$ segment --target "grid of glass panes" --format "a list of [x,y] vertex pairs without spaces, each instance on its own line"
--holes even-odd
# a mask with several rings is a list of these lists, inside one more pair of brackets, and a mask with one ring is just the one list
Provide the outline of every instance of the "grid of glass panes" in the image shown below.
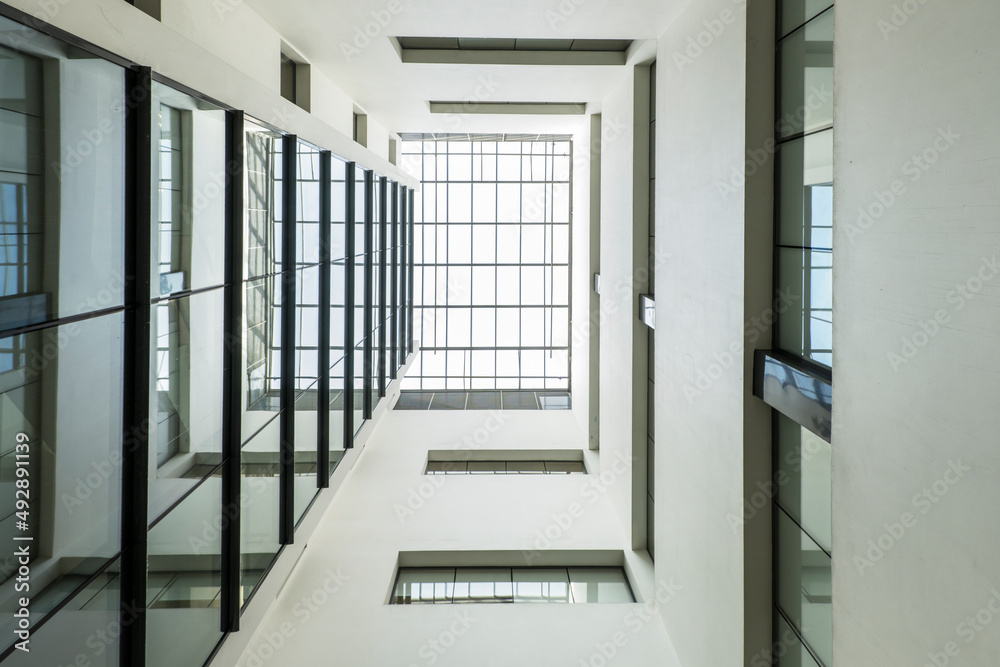
[[[832,269],[833,77],[834,9],[830,0],[783,0],[780,4],[778,44],[778,104],[775,131],[778,142],[776,184],[776,298],[792,305],[777,318],[776,345],[783,350],[829,367],[832,363]],[[774,530],[775,587],[774,638],[786,644],[794,637],[789,656],[781,661],[818,667],[832,666],[831,487],[830,444],[788,417],[776,413],[774,475],[786,479],[775,499]]]
[[833,149],[833,50],[834,14],[831,1],[787,0],[781,6],[781,34],[778,43],[779,100],[776,134],[779,145],[777,154],[776,257],[779,298],[793,305],[778,318],[777,345],[784,350],[827,366],[832,365],[832,275]]
[[391,604],[528,603],[633,603],[635,599],[623,569],[619,567],[438,567],[427,568],[405,567],[399,569]]
[[296,335],[293,342],[295,390],[294,516],[297,522],[301,518],[318,491],[317,470],[318,443],[317,438],[319,379],[319,316],[320,300],[319,287],[321,254],[320,231],[320,150],[299,140],[297,144],[295,173],[296,249],[294,325]]
[[365,178],[366,172],[362,167],[355,167],[355,192],[354,257],[354,332],[353,336],[354,360],[353,386],[354,390],[354,411],[353,422],[356,434],[364,425],[364,403],[365,341],[367,337],[365,329],[365,312],[368,303],[365,284],[366,194]]
[[[130,665],[203,664],[223,637],[222,610],[238,613],[278,553],[287,518],[300,518],[318,486],[318,394],[319,329],[325,325],[320,193],[321,166],[331,155],[209,102],[126,70],[102,57],[38,32],[15,48],[0,45],[0,114],[6,141],[0,143],[0,401],[0,465],[9,481],[27,474],[66,502],[52,503],[40,492],[19,507],[13,493],[0,502],[0,533],[28,538],[46,548],[31,553],[31,567],[41,578],[31,586],[31,655],[13,649],[16,597],[0,601],[8,643],[0,646],[4,665],[70,664],[86,653],[90,665],[119,665],[119,645],[128,625],[89,652],[86,639],[117,624],[124,601],[141,611],[145,656],[129,656]],[[333,159],[331,178],[330,276],[331,470],[345,447],[342,416],[346,302],[346,163]],[[148,234],[126,233],[126,202],[141,200],[129,185],[148,186]],[[54,167],[58,178],[44,178],[43,155],[64,155],[98,125],[104,129],[100,143]],[[141,110],[147,104],[151,122],[147,132],[125,132],[126,92]],[[281,416],[299,426],[285,432],[295,450],[295,467],[282,466]],[[226,554],[222,545],[235,505],[240,506],[239,546]],[[9,584],[18,564],[12,555],[0,556],[0,580]],[[233,458],[224,458],[225,415],[232,415]],[[126,275],[126,261],[148,266],[148,282]],[[149,154],[149,183],[131,160]],[[228,235],[243,241],[232,249],[237,265],[226,265]],[[243,477],[223,496],[223,471]],[[0,17],[0,32],[15,34],[24,28]],[[283,168],[294,162],[292,187],[283,187]],[[122,545],[122,536],[143,541],[148,551]],[[282,314],[295,324],[293,335],[281,335]],[[291,485],[295,506],[288,509],[282,491]],[[297,411],[280,391],[285,378]],[[281,244],[293,224],[296,244]],[[297,215],[285,221],[283,207],[291,204]],[[226,157],[242,153],[241,170]],[[282,304],[282,287],[296,298]],[[125,499],[126,479],[137,485]],[[81,493],[80,479],[95,480]]]
[[331,262],[330,277],[330,403],[329,444],[331,473],[342,458],[345,446],[344,419],[345,400],[346,330],[346,312],[347,294],[346,290],[347,268],[346,225],[347,215],[347,163],[332,157],[331,164],[331,217],[330,258]]
[[569,357],[570,189],[572,146],[570,141],[442,141],[402,142],[402,168],[420,177],[423,187],[415,208],[414,316],[421,352],[403,381],[403,389],[569,389]]

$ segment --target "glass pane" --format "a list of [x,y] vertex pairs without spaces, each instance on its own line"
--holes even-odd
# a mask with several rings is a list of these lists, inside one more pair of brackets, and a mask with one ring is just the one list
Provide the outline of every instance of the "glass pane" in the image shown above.
[[223,357],[224,353],[223,311],[223,293],[220,289],[154,305],[151,310],[151,348],[152,357],[150,407],[150,450],[149,521],[155,519],[222,462]]
[[162,296],[181,291],[221,285],[224,280],[225,203],[225,111],[159,83],[154,82],[152,89],[152,141],[153,227],[151,239],[153,296]]
[[780,104],[777,131],[780,138],[814,130],[832,124],[833,120],[833,49],[834,13],[831,9],[779,42],[780,80]]
[[790,248],[779,248],[778,254],[779,270],[779,296],[787,306],[787,310],[779,317],[778,342],[782,349],[828,366],[832,365],[832,253],[828,251],[813,251]]
[[457,568],[455,576],[454,599],[456,603],[463,602],[513,602],[513,586],[510,568]]
[[245,169],[245,227],[244,232],[245,260],[244,275],[248,280],[270,275],[281,270],[281,233],[280,220],[282,212],[281,195],[281,177],[282,143],[280,134],[248,122],[246,126]]
[[564,568],[515,568],[513,572],[514,596],[516,602],[533,602],[566,603],[570,602],[569,583],[568,571]]
[[[0,47],[0,180],[0,300],[0,331],[121,305],[124,297],[124,87],[124,69],[36,33],[31,39],[18,41],[31,54]],[[20,35],[24,28],[0,18],[0,30]]]
[[779,245],[809,247],[819,249],[832,249],[833,129],[782,144],[778,154],[779,202]]
[[345,360],[338,360],[330,370],[330,406],[329,427],[330,473],[336,468],[342,458],[345,451],[344,414],[345,403],[344,398],[344,372]]
[[242,361],[243,395],[242,439],[244,443],[266,426],[270,427],[279,409],[280,369],[280,277],[271,277],[245,282],[243,310],[244,326],[244,339]]
[[778,454],[776,482],[779,489],[778,500],[782,508],[801,524],[818,543],[828,551],[832,549],[831,526],[831,447],[829,443],[784,415],[778,414]]
[[455,587],[455,570],[450,568],[400,568],[393,600],[393,604],[412,604],[442,602],[453,602]]
[[[773,664],[779,667],[821,667],[803,645],[793,630],[779,613],[775,613],[774,628],[775,632]],[[783,653],[779,654],[779,647]]]
[[831,559],[783,512],[778,510],[776,527],[777,535],[777,599],[779,607],[800,632],[808,644],[826,664],[832,664],[832,596]]
[[[0,400],[0,536],[7,545],[18,544],[14,538],[30,538],[29,565],[38,577],[47,570],[51,577],[45,600],[32,594],[32,610],[51,609],[117,554],[120,548],[122,395],[123,315],[113,314],[77,323],[0,339],[2,366]],[[0,554],[0,581],[12,590],[20,562],[13,546]],[[17,596],[10,596],[0,604],[3,631],[11,638]],[[43,614],[35,613],[31,620],[35,623]]]
[[149,558],[147,589],[147,664],[151,667],[168,667],[178,664],[198,665],[203,664],[222,637],[220,626],[221,564],[221,532],[216,527],[223,524],[221,477],[214,476],[207,479],[148,532]]
[[786,35],[834,4],[829,0],[781,0],[781,19],[780,36]]
[[276,428],[267,428],[243,447],[241,462],[241,482],[242,488],[240,529],[241,533],[241,606],[246,601],[275,557],[279,549],[279,434]]
[[577,603],[630,603],[635,601],[623,571],[619,568],[599,567],[569,568],[569,575],[571,583],[573,601]]
[[[118,634],[111,634],[120,628],[120,591],[119,564],[117,560],[82,590],[42,627],[32,633],[29,652],[15,650],[3,663],[5,667],[37,667],[41,665],[68,665],[85,664],[91,667],[116,667],[120,664]],[[66,598],[61,592],[51,594],[64,580],[59,580],[32,596],[32,611],[37,611],[39,604],[48,601],[51,609],[51,600]],[[8,637],[13,637],[13,631],[5,627]],[[82,655],[87,662],[79,662]]]

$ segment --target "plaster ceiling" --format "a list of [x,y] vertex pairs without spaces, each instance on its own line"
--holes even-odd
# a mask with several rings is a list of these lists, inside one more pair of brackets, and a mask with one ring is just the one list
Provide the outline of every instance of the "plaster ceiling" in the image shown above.
[[[586,103],[588,113],[599,112],[601,100],[626,76],[629,68],[616,66],[456,65],[402,63],[391,36],[655,40],[686,0],[501,0],[494,2],[450,0],[360,0],[353,2],[322,0],[246,0],[247,4],[278,30],[291,46],[350,95],[363,110],[392,132],[515,132],[572,133],[585,122],[585,116],[555,116],[468,114],[431,114],[427,101],[551,102]],[[639,41],[630,52],[630,63],[653,59],[655,43]]]

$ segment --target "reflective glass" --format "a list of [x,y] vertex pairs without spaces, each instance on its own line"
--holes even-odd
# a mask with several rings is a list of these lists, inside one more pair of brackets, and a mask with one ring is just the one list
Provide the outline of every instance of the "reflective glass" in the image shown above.
[[226,136],[225,112],[210,104],[184,94],[155,81],[152,88],[152,174],[153,192],[151,250],[152,290],[154,298],[182,291],[221,285],[224,280]]
[[777,135],[782,138],[828,126],[833,123],[833,53],[834,13],[831,9],[779,42],[780,82],[780,103],[778,114]]
[[223,357],[224,353],[223,310],[223,291],[219,289],[153,305],[151,309],[151,339],[150,450],[149,517],[152,521],[222,462]]
[[809,645],[826,664],[832,665],[832,586],[830,557],[783,512],[779,509],[775,526],[778,564],[777,573],[777,603],[780,609],[795,626]]
[[[28,547],[33,587],[47,588],[49,602],[32,595],[33,605],[54,607],[119,552],[121,535],[122,393],[123,317],[120,313],[1,339],[0,404],[0,539],[13,546],[20,537]],[[12,546],[0,554],[0,580],[12,589],[20,560]],[[10,626],[18,599],[12,595],[0,604],[0,620],[7,638],[13,638]],[[43,617],[40,613],[33,615],[33,623]]]
[[[124,69],[34,32],[32,39],[18,41],[25,53],[0,46],[0,303],[0,332],[58,318],[120,306],[124,297],[125,106]],[[0,18],[0,31],[21,32],[21,27]]]
[[831,522],[832,518],[831,501],[831,444],[782,414],[778,414],[777,485],[779,490],[778,501],[784,510],[800,523],[819,544],[829,551],[832,547]]
[[246,126],[244,208],[245,206],[244,253],[244,276],[248,280],[273,274],[281,270],[281,228],[280,223],[282,212],[282,138],[280,134],[247,121]]
[[204,663],[223,636],[220,629],[221,583],[221,532],[217,527],[223,524],[221,477],[213,476],[208,478],[167,515],[151,528],[148,534],[147,624],[146,653],[149,667],[171,667],[178,664],[197,665]]

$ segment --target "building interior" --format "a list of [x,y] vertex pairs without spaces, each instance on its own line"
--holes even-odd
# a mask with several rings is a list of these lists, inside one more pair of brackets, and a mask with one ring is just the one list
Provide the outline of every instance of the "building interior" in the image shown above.
[[431,667],[988,667],[1000,664],[1000,441],[1000,113],[1000,4],[983,0],[470,0],[2,0],[0,19],[0,663],[5,667]]

